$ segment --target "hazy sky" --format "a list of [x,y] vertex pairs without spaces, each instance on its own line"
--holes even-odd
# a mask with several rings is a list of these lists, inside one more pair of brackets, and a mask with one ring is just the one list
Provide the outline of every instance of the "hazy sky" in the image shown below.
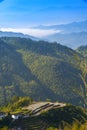
[[56,24],[67,23],[75,21],[80,21],[87,20],[87,0],[0,0],[0,28],[18,28],[26,28],[31,26],[35,26],[45,24],[49,25],[50,24]]

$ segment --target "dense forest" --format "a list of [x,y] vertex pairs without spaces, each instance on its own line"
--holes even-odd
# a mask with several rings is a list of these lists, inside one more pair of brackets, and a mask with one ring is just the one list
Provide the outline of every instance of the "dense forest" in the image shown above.
[[[51,43],[44,41],[34,41],[30,39],[22,38],[16,38],[12,37],[10,38],[6,37],[2,37],[1,39],[0,37],[0,104],[3,105],[10,101],[12,97],[16,95],[19,96],[29,96],[35,100],[41,101],[40,100],[46,101],[45,100],[49,99],[52,101],[59,101],[64,102],[71,103],[75,105],[79,105],[85,107],[87,103],[86,101],[87,83],[87,60],[85,56],[83,54],[82,49],[73,50],[65,46],[63,46],[55,42],[56,43]],[[86,51],[85,50],[85,55],[87,55]]]

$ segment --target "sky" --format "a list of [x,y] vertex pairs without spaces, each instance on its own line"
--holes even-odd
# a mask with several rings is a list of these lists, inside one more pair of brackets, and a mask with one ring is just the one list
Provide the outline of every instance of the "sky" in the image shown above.
[[[87,0],[0,0],[0,29],[4,31],[13,31],[22,32],[26,34],[36,35],[37,34],[38,36],[44,34],[44,32],[45,31],[43,30],[29,28],[31,27],[41,25],[48,25],[61,24],[68,23],[76,21],[82,21],[87,20]],[[50,32],[51,34],[54,33],[55,30],[51,30]],[[48,32],[45,32],[46,33],[48,34],[49,32],[50,31],[46,30]]]

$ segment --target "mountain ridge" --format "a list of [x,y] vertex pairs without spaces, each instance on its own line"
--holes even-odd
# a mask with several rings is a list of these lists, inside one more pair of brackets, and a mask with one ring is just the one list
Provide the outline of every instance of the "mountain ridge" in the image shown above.
[[58,33],[55,32],[54,34],[48,35],[44,37],[42,37],[45,41],[45,39],[51,42],[54,42],[55,41],[62,44],[63,45],[65,45],[71,48],[75,49],[82,45],[86,45],[87,44],[86,40],[87,42],[87,20],[83,21],[77,22],[68,23],[68,24],[52,25],[44,26],[43,25],[36,28],[48,30],[56,30],[54,31],[58,30],[60,32]]
[[[41,25],[34,28],[45,29],[54,29],[64,31],[64,30],[68,30],[69,33],[72,32],[76,31],[74,32],[79,32],[86,31],[87,33],[87,27],[86,29],[87,24],[87,20],[84,21],[74,22],[63,24],[50,25],[44,26],[46,25]],[[72,31],[71,31],[71,30],[72,30]]]

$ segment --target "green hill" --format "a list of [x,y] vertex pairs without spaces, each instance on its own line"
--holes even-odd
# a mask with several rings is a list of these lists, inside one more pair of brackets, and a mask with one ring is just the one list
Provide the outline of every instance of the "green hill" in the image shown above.
[[77,48],[77,52],[84,56],[85,57],[87,57],[87,45],[83,45],[85,46],[79,46],[81,47]]
[[84,68],[82,63],[84,58],[81,56],[75,51],[71,49],[56,43],[50,43],[43,41],[32,41],[31,39],[19,38],[12,38],[2,37],[4,38],[0,38],[0,98],[1,104],[6,102],[11,99],[11,97],[15,95],[24,96],[29,96],[33,98],[35,100],[43,100],[50,99],[53,101],[59,101],[71,103],[78,105],[84,106],[85,103],[86,105],[86,86],[85,79],[83,73],[83,68]]

